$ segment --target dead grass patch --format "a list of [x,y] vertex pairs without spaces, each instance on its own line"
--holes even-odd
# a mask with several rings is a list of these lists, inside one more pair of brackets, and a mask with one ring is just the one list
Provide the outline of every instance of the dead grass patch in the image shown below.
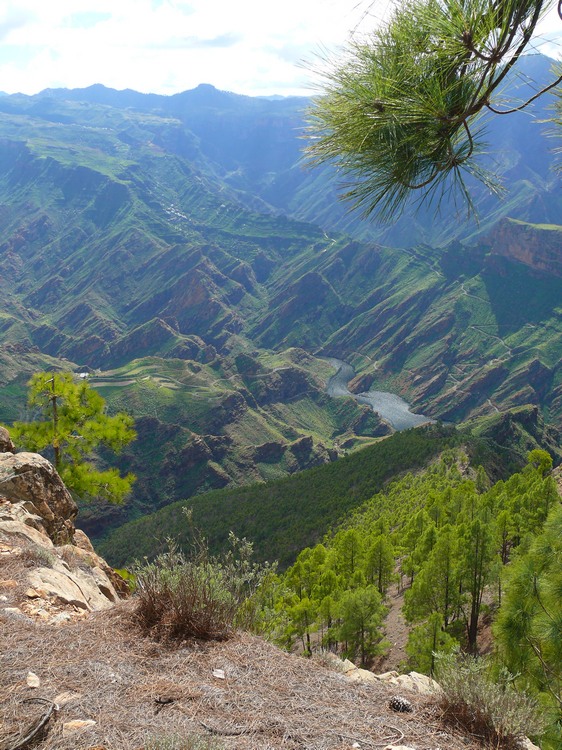
[[[79,622],[58,626],[26,621],[16,623],[0,615],[0,748],[33,717],[29,713],[38,709],[22,703],[28,697],[40,697],[53,701],[66,690],[80,695],[53,715],[46,735],[36,747],[42,750],[83,750],[99,747],[108,750],[145,750],[154,739],[202,737],[215,740],[226,750],[303,750],[343,750],[357,741],[362,748],[384,748],[387,744],[410,745],[419,750],[476,750],[479,744],[440,724],[438,709],[429,698],[410,696],[416,711],[398,716],[387,705],[395,689],[382,683],[353,683],[327,667],[282,651],[259,638],[237,632],[231,640],[220,642],[185,641],[172,650],[143,636],[132,621],[133,602],[125,602],[108,611],[96,613]],[[92,719],[97,723],[83,734],[63,736],[63,724],[73,719]],[[39,689],[28,688],[25,678],[29,669],[40,677]]]

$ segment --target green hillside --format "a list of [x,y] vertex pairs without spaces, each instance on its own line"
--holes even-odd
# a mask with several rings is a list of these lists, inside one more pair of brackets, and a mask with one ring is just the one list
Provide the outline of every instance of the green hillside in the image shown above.
[[98,544],[104,555],[116,566],[126,565],[137,557],[151,557],[161,549],[169,536],[188,546],[190,538],[190,528],[182,512],[185,507],[191,507],[195,526],[203,532],[213,550],[220,550],[226,542],[230,531],[253,542],[258,559],[279,560],[282,568],[291,563],[300,550],[320,540],[325,532],[349,513],[382,489],[390,480],[425,466],[446,449],[463,445],[473,466],[483,466],[493,480],[505,478],[525,465],[529,452],[540,447],[547,448],[557,464],[562,460],[558,434],[544,423],[537,409],[529,407],[475,421],[462,430],[452,426],[428,425],[400,432],[354,452],[336,462],[317,466],[286,478],[234,489],[228,488],[195,496],[172,504],[154,513],[125,524],[107,534]]
[[[529,453],[526,467],[504,480],[492,483],[481,467],[475,471],[462,450],[447,450],[425,470],[399,478],[350,513],[316,545],[303,549],[292,566],[283,573],[261,600],[263,621],[269,635],[284,645],[311,654],[312,650],[333,649],[369,668],[385,669],[384,655],[402,638],[397,618],[402,617],[408,633],[403,662],[398,668],[436,674],[442,684],[441,658],[457,649],[474,654],[487,653],[496,676],[502,668],[508,683],[539,698],[538,712],[546,729],[543,747],[559,748],[560,730],[560,653],[556,623],[562,609],[559,594],[560,570],[555,561],[560,557],[562,508],[549,454],[539,449]],[[468,680],[474,680],[474,674],[461,659],[453,667]],[[372,614],[368,622],[361,614],[367,610]]]
[[190,528],[182,509],[188,506],[193,512],[193,522],[208,539],[211,549],[218,550],[226,543],[230,531],[253,542],[257,559],[278,560],[282,567],[292,562],[300,550],[320,539],[326,531],[346,514],[382,488],[385,482],[397,474],[422,466],[446,447],[457,444],[461,438],[455,429],[429,426],[405,431],[357,451],[333,463],[300,472],[294,476],[272,482],[233,489],[226,489],[195,496],[188,501],[176,502],[152,514],[123,525],[98,543],[98,548],[113,565],[121,567],[143,556],[152,556],[164,546],[168,536],[188,545],[190,538]]
[[89,382],[103,395],[111,412],[124,411],[135,416],[138,437],[117,460],[121,468],[135,473],[137,478],[132,499],[121,507],[110,507],[102,503],[88,503],[81,512],[81,523],[93,537],[99,535],[107,523],[113,525],[152,511],[164,504],[208,490],[276,479],[313,466],[333,461],[352,447],[371,442],[392,431],[370,408],[358,404],[352,399],[331,399],[324,392],[324,382],[334,370],[326,361],[315,358],[298,349],[290,349],[273,355],[263,354],[256,358],[246,354],[233,358],[216,357],[208,364],[176,358],[142,358],[117,369],[94,373]]

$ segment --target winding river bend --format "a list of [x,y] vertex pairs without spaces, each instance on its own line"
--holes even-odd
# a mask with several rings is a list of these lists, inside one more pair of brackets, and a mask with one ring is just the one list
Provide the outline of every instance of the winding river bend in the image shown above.
[[328,395],[334,397],[351,396],[359,403],[368,405],[396,430],[399,431],[435,421],[421,414],[415,414],[410,411],[408,403],[395,394],[389,392],[372,390],[361,394],[352,394],[347,387],[348,382],[354,377],[355,373],[351,365],[338,359],[330,358],[328,360],[333,366],[338,368],[336,373],[328,380],[326,388]]

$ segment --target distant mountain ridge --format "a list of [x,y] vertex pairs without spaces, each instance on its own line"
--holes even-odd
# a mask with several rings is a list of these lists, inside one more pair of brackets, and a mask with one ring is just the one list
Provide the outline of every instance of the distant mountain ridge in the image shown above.
[[[42,91],[38,97],[134,108],[139,112],[157,112],[175,117],[198,138],[201,151],[218,167],[217,175],[235,189],[251,193],[267,203],[271,210],[280,210],[295,218],[317,224],[328,230],[343,231],[359,239],[380,241],[386,244],[406,246],[421,241],[431,244],[443,244],[453,239],[467,239],[476,233],[487,230],[502,217],[509,216],[533,223],[557,223],[561,205],[555,195],[560,179],[551,169],[555,144],[544,121],[552,117],[551,98],[547,95],[535,103],[532,113],[526,111],[505,117],[492,116],[486,124],[485,137],[489,148],[480,163],[491,165],[502,177],[508,193],[502,202],[479,186],[475,186],[475,201],[480,213],[480,226],[473,221],[466,223],[464,209],[445,202],[435,223],[433,206],[416,210],[412,205],[404,217],[385,227],[362,219],[337,198],[346,179],[329,168],[308,170],[302,154],[306,109],[311,101],[303,97],[268,99],[244,96],[218,90],[209,84],[200,84],[196,89],[169,96],[110,90],[98,84],[84,89],[58,89]],[[519,103],[553,80],[551,59],[539,54],[524,56],[504,93],[505,100]],[[178,140],[177,154],[188,157]]]

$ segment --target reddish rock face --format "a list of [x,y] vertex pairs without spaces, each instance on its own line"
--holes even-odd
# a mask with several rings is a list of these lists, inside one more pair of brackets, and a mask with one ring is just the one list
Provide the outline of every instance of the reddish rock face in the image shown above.
[[518,261],[536,270],[562,277],[562,232],[559,227],[552,227],[528,224],[508,219],[499,222],[488,238],[494,254]]
[[70,493],[63,483],[60,477],[50,462],[38,454],[23,452],[18,454],[0,453],[0,494],[12,504],[21,503],[31,513],[40,517],[45,530],[53,542],[58,545],[72,542],[74,533],[74,519],[77,513],[77,507]]

